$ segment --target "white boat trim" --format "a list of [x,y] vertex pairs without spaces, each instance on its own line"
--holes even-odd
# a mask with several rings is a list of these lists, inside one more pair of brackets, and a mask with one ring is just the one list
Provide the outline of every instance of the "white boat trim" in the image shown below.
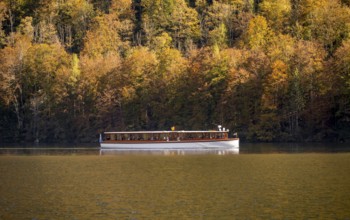
[[194,141],[190,142],[182,141],[173,141],[165,142],[167,141],[155,142],[136,142],[138,141],[132,142],[101,142],[101,148],[110,149],[117,149],[115,148],[122,149],[220,149],[224,149],[239,148],[239,138],[219,141]]
[[239,148],[221,149],[117,149],[101,148],[100,151],[100,155],[113,155],[134,154],[145,154],[150,155],[148,154],[155,155],[187,155],[196,154],[194,155],[203,154],[207,154],[226,155],[239,154]]

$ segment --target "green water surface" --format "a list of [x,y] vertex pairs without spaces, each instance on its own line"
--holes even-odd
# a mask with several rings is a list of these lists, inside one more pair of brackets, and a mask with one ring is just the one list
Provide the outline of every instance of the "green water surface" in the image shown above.
[[350,219],[350,153],[305,153],[301,154],[255,154],[233,155],[125,155],[103,156],[96,155],[54,156],[0,156],[0,219],[164,219]]

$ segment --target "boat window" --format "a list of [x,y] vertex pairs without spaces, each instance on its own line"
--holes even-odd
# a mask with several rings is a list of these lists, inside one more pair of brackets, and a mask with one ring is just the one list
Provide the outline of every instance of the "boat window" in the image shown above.
[[115,134],[111,134],[111,140],[116,140],[116,135]]
[[141,140],[148,140],[148,134],[145,133],[141,135]]
[[142,133],[144,132],[126,133],[110,133],[104,134],[104,139],[108,141],[125,141],[129,140],[136,141],[169,141],[192,140],[205,140],[214,139],[212,140],[219,139],[227,139],[228,137],[228,133],[226,132],[213,131],[185,132],[180,132],[174,131],[176,132],[164,132],[154,133],[148,132]]
[[169,139],[170,141],[174,141],[178,140],[178,133],[174,132],[169,134]]
[[166,133],[162,133],[161,135],[160,133],[160,140],[166,141],[167,139],[168,141],[168,135]]
[[121,141],[126,140],[126,138],[124,134],[120,134],[120,139],[123,140]]

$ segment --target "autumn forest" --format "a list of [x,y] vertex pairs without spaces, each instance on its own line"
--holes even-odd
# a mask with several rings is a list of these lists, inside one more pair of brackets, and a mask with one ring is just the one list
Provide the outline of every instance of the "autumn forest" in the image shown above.
[[215,129],[219,123],[238,133],[242,141],[350,141],[350,0],[0,0],[0,143],[11,142],[96,142],[99,133],[106,130],[169,130],[172,125],[178,129]]

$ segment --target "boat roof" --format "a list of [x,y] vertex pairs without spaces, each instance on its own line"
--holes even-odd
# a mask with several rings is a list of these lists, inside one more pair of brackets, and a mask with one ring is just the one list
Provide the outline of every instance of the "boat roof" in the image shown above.
[[223,131],[215,130],[208,130],[204,131],[199,130],[195,131],[177,130],[179,131],[118,131],[104,132],[104,134],[155,134],[172,133],[226,133],[230,131],[228,130]]

